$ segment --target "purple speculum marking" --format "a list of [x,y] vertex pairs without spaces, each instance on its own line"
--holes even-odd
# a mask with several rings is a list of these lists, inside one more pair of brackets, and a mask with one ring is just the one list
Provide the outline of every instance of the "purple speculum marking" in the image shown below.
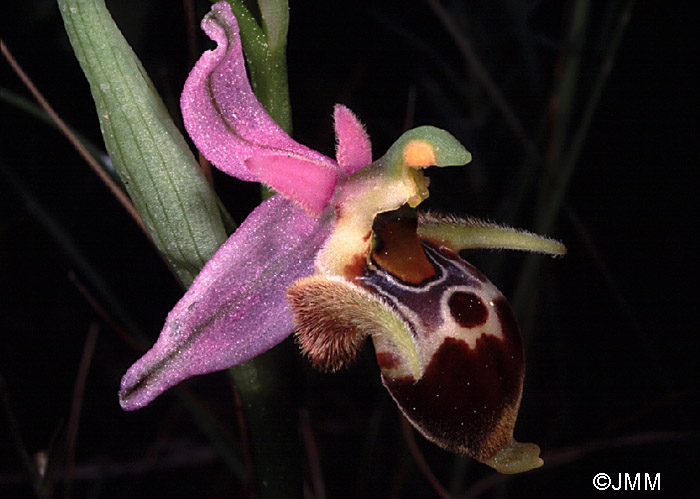
[[434,331],[443,321],[440,308],[436,303],[445,293],[458,292],[465,292],[465,288],[481,289],[481,282],[473,274],[471,265],[463,265],[463,260],[449,257],[422,240],[421,246],[425,254],[435,270],[435,275],[417,284],[406,283],[396,276],[392,275],[380,268],[372,261],[368,266],[364,275],[356,280],[358,285],[371,289],[391,303],[398,303],[415,312],[422,322],[426,332]]

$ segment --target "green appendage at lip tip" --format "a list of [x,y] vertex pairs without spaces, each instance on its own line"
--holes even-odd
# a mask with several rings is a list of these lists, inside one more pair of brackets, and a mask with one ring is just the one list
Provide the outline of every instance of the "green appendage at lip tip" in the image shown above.
[[505,474],[511,474],[520,473],[541,467],[544,463],[543,459],[539,457],[540,449],[536,444],[530,443],[522,443],[514,440],[502,448],[493,456],[483,462],[500,473]]

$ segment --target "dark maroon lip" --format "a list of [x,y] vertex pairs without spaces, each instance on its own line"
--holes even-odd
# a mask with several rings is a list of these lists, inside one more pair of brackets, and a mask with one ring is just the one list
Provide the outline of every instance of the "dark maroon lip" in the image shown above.
[[521,338],[509,305],[504,297],[495,300],[496,312],[504,334],[502,338],[486,334],[480,336],[473,348],[461,339],[447,337],[432,357],[420,380],[416,381],[410,377],[397,378],[384,377],[384,383],[404,413],[426,436],[449,450],[464,452],[482,459],[495,452],[494,446],[505,445],[512,437],[512,424],[502,424],[515,420],[521,396],[524,368]]

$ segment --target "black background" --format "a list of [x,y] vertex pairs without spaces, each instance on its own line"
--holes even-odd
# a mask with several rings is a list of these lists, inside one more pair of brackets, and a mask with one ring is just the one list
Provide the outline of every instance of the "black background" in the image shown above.
[[[547,464],[537,471],[505,480],[480,464],[468,465],[458,492],[503,497],[589,496],[596,493],[591,481],[595,473],[662,473],[662,496],[691,497],[698,495],[698,396],[697,191],[693,173],[698,167],[697,36],[691,3],[637,2],[574,174],[558,222],[549,235],[564,240],[570,252],[563,260],[543,258],[534,326],[527,330],[528,371],[516,438],[540,444]],[[99,324],[99,335],[85,390],[76,455],[75,497],[232,497],[243,491],[170,392],[137,414],[121,412],[116,396],[120,376],[138,356],[99,316],[68,277],[71,270],[86,279],[3,174],[0,180],[0,365],[26,447],[32,453],[50,448],[60,457],[79,361],[90,325]],[[532,229],[535,224],[535,191],[531,188],[516,212],[508,203],[521,180],[524,149],[466,67],[454,43],[425,2],[292,2],[288,55],[295,138],[329,155],[333,152],[331,113],[334,102],[346,103],[365,122],[378,158],[408,125],[432,124],[453,132],[475,157],[471,166],[432,173],[430,208],[479,216]],[[181,289],[135,225],[66,141],[53,128],[2,101],[0,161],[71,239],[143,330],[154,340]],[[294,395],[310,413],[328,497],[429,497],[434,494],[403,444],[395,408],[380,383],[378,369],[367,354],[355,368],[332,376],[314,373],[299,359],[305,381]],[[532,139],[546,152],[553,91],[572,2],[445,2]],[[97,144],[102,143],[88,86],[72,53],[54,1],[18,2],[2,16],[2,39],[65,121]],[[107,4],[178,121],[177,98],[190,66],[181,2],[131,0]],[[622,2],[593,2],[576,96],[574,125],[579,119],[599,69],[612,17],[621,9]],[[230,387],[222,375],[209,375],[187,383],[238,439]],[[512,295],[525,257],[516,253],[484,252],[463,255],[485,270],[508,297]],[[19,497],[32,495],[3,421],[0,437],[0,490]],[[239,222],[256,204],[257,188],[219,174],[215,182],[222,199]],[[440,481],[448,487],[457,461],[450,455],[420,439],[419,446]],[[3,60],[2,87],[29,96]],[[370,453],[362,445],[375,421],[379,430]],[[534,188],[546,169],[540,162],[530,170]],[[195,2],[198,19],[207,10],[207,2]],[[172,465],[164,456],[184,456],[184,464]],[[198,53],[210,44],[198,33]],[[408,102],[416,104],[412,118],[406,119]],[[59,480],[54,496],[64,494]]]

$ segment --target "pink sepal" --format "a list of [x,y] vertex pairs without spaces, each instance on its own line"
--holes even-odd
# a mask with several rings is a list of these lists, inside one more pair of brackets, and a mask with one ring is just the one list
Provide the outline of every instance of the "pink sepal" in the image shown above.
[[204,267],[187,292],[168,315],[165,325],[156,344],[126,372],[122,380],[120,392],[120,403],[125,410],[134,410],[145,406],[165,390],[190,377],[228,368],[257,356],[280,342],[292,332],[292,318],[287,306],[286,291],[290,283],[313,273],[313,262],[317,251],[330,234],[331,222],[329,218],[318,219],[310,217],[289,200],[277,195],[258,206]]
[[227,2],[219,2],[213,6],[202,22],[201,27],[217,45],[215,49],[204,53],[192,70],[186,82],[181,98],[181,105],[185,127],[197,147],[207,159],[219,169],[242,180],[257,181],[257,177],[243,166],[246,160],[260,154],[285,154],[324,164],[337,169],[336,161],[300,144],[287,135],[266,112],[253,93],[248,80],[241,47],[238,24]]

